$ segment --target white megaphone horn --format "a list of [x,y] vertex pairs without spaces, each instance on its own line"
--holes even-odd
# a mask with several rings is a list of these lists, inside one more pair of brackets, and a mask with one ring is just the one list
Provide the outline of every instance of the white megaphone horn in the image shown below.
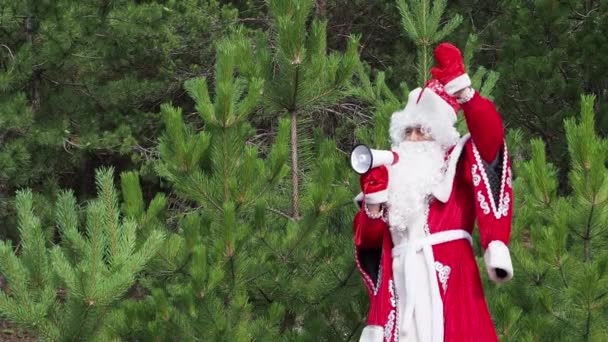
[[398,163],[398,154],[392,151],[372,149],[362,143],[354,147],[351,153],[350,159],[353,170],[359,174],[364,174],[376,167],[383,165],[392,165]]

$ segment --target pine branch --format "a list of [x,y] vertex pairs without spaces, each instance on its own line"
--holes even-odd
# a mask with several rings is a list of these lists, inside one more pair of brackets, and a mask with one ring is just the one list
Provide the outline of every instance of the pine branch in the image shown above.
[[295,221],[295,219],[291,216],[286,213],[283,212],[277,209],[276,209],[269,207],[265,207],[265,210],[272,212],[281,216],[291,221]]

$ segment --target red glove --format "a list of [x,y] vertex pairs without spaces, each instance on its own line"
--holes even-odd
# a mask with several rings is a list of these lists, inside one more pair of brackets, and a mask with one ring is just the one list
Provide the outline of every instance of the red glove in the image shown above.
[[368,204],[380,204],[386,202],[388,199],[388,169],[384,166],[380,166],[370,170],[370,171],[365,174],[361,175],[360,180],[361,188],[364,195],[364,201]]
[[434,54],[438,67],[431,68],[431,73],[435,79],[439,80],[444,86],[445,90],[449,95],[453,95],[463,89],[471,86],[471,81],[465,70],[463,58],[460,50],[455,46],[449,43],[442,43],[435,49]]

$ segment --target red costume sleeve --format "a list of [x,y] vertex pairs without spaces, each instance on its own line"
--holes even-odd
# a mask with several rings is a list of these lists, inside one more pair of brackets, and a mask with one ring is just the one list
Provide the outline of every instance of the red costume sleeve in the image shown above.
[[[484,258],[489,277],[493,282],[503,282],[510,279],[513,275],[513,269],[508,245],[511,231],[513,202],[512,179],[512,172],[508,153],[504,137],[504,129],[502,121],[492,102],[475,92],[474,96],[467,102],[461,105],[465,115],[465,119],[472,138],[470,143],[466,146],[468,165],[471,172],[471,178],[473,183],[477,223],[480,233],[481,243],[484,250]],[[494,171],[498,170],[498,174],[494,173],[493,176],[500,179],[492,181],[490,171],[485,168],[495,160],[501,164]],[[502,154],[498,153],[502,148]]]
[[364,249],[381,248],[382,244],[383,234],[386,229],[387,224],[380,218],[374,219],[369,218],[365,212],[363,203],[360,210],[356,215],[354,221],[354,242],[356,247]]
[[464,112],[466,122],[473,141],[477,147],[483,160],[489,163],[494,161],[501,146],[504,140],[504,129],[501,117],[496,110],[494,103],[475,92],[473,98],[467,102],[460,105]]
[[498,186],[491,186],[486,165],[481,159],[481,152],[477,147],[474,141],[466,145],[467,159],[467,166],[470,170],[473,185],[477,225],[480,233],[481,244],[484,251],[484,258],[489,277],[492,281],[500,283],[511,279],[513,275],[513,268],[508,246],[511,232],[513,205],[512,173],[506,144],[501,145],[502,151],[500,179]]

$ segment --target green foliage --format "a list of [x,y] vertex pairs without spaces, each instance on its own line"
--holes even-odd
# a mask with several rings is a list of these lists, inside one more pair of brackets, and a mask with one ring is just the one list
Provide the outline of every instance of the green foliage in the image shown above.
[[[266,339],[279,334],[275,316],[283,310],[279,304],[272,305],[268,312],[250,302],[251,282],[261,274],[258,240],[254,238],[265,222],[264,200],[275,183],[283,178],[288,170],[285,164],[287,150],[285,141],[278,143],[279,147],[272,149],[268,163],[261,159],[255,147],[247,146],[245,141],[252,131],[246,120],[259,101],[262,82],[256,78],[246,79],[238,76],[235,61],[247,59],[252,53],[239,37],[218,42],[214,94],[210,97],[206,79],[197,77],[186,82],[185,87],[195,102],[195,106],[206,130],[198,132],[185,123],[180,110],[170,105],[162,105],[166,130],[160,141],[160,160],[157,164],[157,172],[170,183],[176,195],[195,204],[197,208],[185,209],[179,216],[178,231],[168,239],[163,252],[164,271],[160,270],[159,279],[149,279],[144,285],[153,287],[151,295],[140,302],[132,302],[124,306],[123,314],[124,320],[119,327],[125,336],[143,337],[147,340],[165,340],[169,339],[194,340],[201,338],[213,340],[237,340]],[[254,216],[259,223],[254,224]]]
[[[435,63],[433,55],[434,48],[458,27],[462,21],[462,17],[456,14],[440,28],[441,19],[446,13],[446,1],[415,1],[407,3],[403,0],[398,0],[397,4],[401,18],[401,25],[410,41],[415,44],[418,57],[414,68],[418,71],[418,80],[409,83],[423,86],[430,77],[429,70]],[[365,128],[358,128],[356,135],[359,141],[380,148],[388,148],[388,132],[391,114],[405,105],[405,100],[400,100],[386,84],[384,72],[379,72],[373,85],[364,65],[360,64],[358,69],[357,78],[359,82],[352,92],[357,98],[370,104],[375,111],[372,131]],[[480,66],[474,73],[471,66],[473,54],[479,50],[478,36],[470,33],[465,47],[462,48],[465,65],[469,71],[473,87],[479,91],[481,95],[492,99],[491,94],[499,78],[499,73]],[[401,98],[406,99],[410,90],[406,81],[402,80],[400,86]],[[466,133],[466,124],[462,115],[458,117],[457,128],[462,134]]]
[[313,126],[312,113],[324,107],[336,103],[347,96],[347,87],[359,60],[357,50],[359,42],[358,37],[349,37],[346,50],[343,54],[327,52],[327,21],[313,18],[309,30],[307,25],[314,3],[310,0],[273,0],[267,2],[273,29],[269,34],[260,36],[257,40],[255,58],[256,68],[245,68],[252,76],[264,79],[264,93],[262,99],[263,106],[275,117],[285,115],[289,116],[291,128],[290,139],[292,181],[290,185],[292,194],[290,215],[297,219],[300,215],[300,192],[302,188],[301,178],[307,171],[307,166],[312,164],[313,153],[311,147]]
[[135,282],[137,276],[156,253],[165,237],[160,230],[150,230],[145,238],[141,237],[138,245],[138,224],[129,218],[121,219],[117,192],[113,184],[113,169],[101,169],[96,176],[98,197],[88,203],[85,213],[84,233],[80,231],[79,209],[72,191],[60,192],[55,207],[56,226],[60,234],[61,243],[55,244],[47,238],[40,220],[34,212],[32,192],[28,190],[18,192],[16,202],[21,243],[18,253],[13,248],[10,242],[0,240],[0,272],[6,278],[8,286],[0,295],[0,315],[31,330],[44,340],[55,341],[94,340],[106,340],[114,334],[103,324],[106,318],[121,300],[127,291]]
[[[350,194],[345,186],[350,173],[334,144],[315,130],[310,144],[311,162],[301,173],[301,179],[305,182],[299,197],[301,215],[298,219],[287,213],[291,195],[285,188],[292,123],[288,118],[279,118],[276,139],[263,158],[255,147],[246,143],[253,133],[247,119],[263,99],[279,99],[283,90],[275,87],[287,79],[258,79],[259,71],[271,67],[259,60],[268,50],[260,48],[254,53],[250,43],[238,34],[218,43],[213,96],[209,94],[207,79],[197,78],[185,82],[185,88],[195,101],[195,106],[204,126],[200,131],[185,123],[180,109],[167,105],[162,106],[166,130],[160,140],[157,172],[170,184],[175,196],[187,203],[180,211],[177,233],[168,240],[165,254],[175,268],[166,270],[159,280],[148,279],[145,285],[151,289],[151,295],[142,301],[125,304],[123,314],[124,322],[119,328],[123,336],[159,340],[174,338],[188,340],[266,340],[280,338],[286,340],[309,340],[323,336],[332,339],[354,334],[363,318],[361,308],[341,299],[347,296],[363,306],[361,288],[351,286],[358,281],[350,248],[342,248],[351,244],[350,225]],[[319,52],[307,48],[310,57],[301,60],[302,83],[298,91],[308,88],[312,76],[305,76],[314,65],[309,59],[325,60],[325,47],[319,47]],[[270,7],[282,13],[299,10],[277,2]],[[327,99],[320,96],[297,110],[310,109]],[[324,30],[314,24],[312,30],[318,44]],[[296,70],[279,62],[276,67],[287,74]],[[292,14],[285,17],[298,22],[309,15]],[[339,83],[333,83],[330,91],[340,92]],[[284,51],[295,51],[288,42]],[[298,30],[285,26],[284,30]]]
[[[501,76],[494,95],[503,116],[513,126],[521,128],[529,135],[540,138],[552,147],[547,151],[549,159],[560,169],[560,190],[564,192],[567,188],[565,173],[569,167],[566,157],[568,153],[562,121],[578,111],[577,104],[581,93],[596,95],[597,124],[596,130],[605,135],[608,128],[605,86],[602,75],[606,74],[608,64],[602,49],[606,46],[606,37],[601,28],[606,26],[608,5],[600,1],[557,2],[544,0],[523,3],[519,1],[501,1],[494,4],[477,2],[473,4],[461,4],[463,9],[470,8],[470,16],[474,19],[472,25],[479,25],[480,38],[484,43],[483,64],[492,65]],[[510,13],[505,16],[497,13]]]
[[557,168],[548,162],[545,153],[545,144],[538,139],[532,141],[532,159],[516,165],[517,179],[515,187],[518,194],[512,244],[514,267],[517,272],[513,282],[500,290],[508,291],[490,304],[500,313],[498,329],[506,341],[569,340],[580,340],[595,341],[605,340],[608,335],[606,328],[607,306],[605,291],[608,285],[606,239],[608,216],[608,189],[607,148],[606,141],[596,135],[593,108],[594,96],[582,96],[580,120],[568,119],[564,122],[571,163],[569,178],[572,191],[566,195],[558,194]]
[[264,42],[259,42],[260,48],[257,54],[265,83],[265,89],[264,104],[274,111],[299,112],[311,111],[325,104],[336,102],[345,95],[342,91],[350,78],[358,60],[357,47],[359,38],[353,37],[349,38],[345,54],[327,53],[326,38],[327,22],[313,18],[309,33],[306,28],[306,23],[311,13],[314,2],[309,0],[274,0],[268,2],[269,8],[276,31],[276,35],[267,37],[267,40],[276,41],[277,45],[271,48]]
[[[516,276],[511,285],[484,287],[502,340],[606,340],[605,278],[606,166],[608,142],[600,137],[608,127],[604,76],[608,67],[603,50],[608,7],[605,2],[497,1],[310,0],[234,1],[228,2],[191,0],[128,2],[0,1],[0,215],[1,235],[14,241],[1,243],[0,280],[9,279],[8,291],[0,292],[6,315],[47,339],[74,333],[75,317],[89,309],[84,294],[92,291],[91,267],[98,267],[96,291],[104,290],[86,316],[100,323],[83,323],[82,330],[104,340],[119,336],[136,340],[270,340],[353,340],[366,316],[367,300],[353,264],[350,223],[354,209],[349,198],[358,191],[358,181],[346,165],[346,151],[354,141],[385,149],[390,145],[387,132],[391,114],[404,106],[410,87],[425,84],[436,44],[447,39],[462,48],[474,89],[495,100],[509,128],[507,138],[518,178],[513,249]],[[167,225],[167,236],[136,281],[135,275],[113,278],[112,272],[135,272],[129,258],[110,255],[145,253],[146,240]],[[101,164],[141,171],[121,174],[122,203],[108,183],[96,199],[94,170]],[[596,102],[585,97],[580,120],[569,119],[581,93],[595,94]],[[62,257],[73,271],[57,273]],[[91,200],[87,210],[79,210],[76,199]],[[14,195],[21,187],[31,187],[34,193]],[[103,258],[92,252],[94,240],[97,252],[105,245]],[[97,311],[97,303],[106,301],[106,312]],[[124,295],[131,299],[114,309]],[[73,187],[74,195],[58,190]],[[103,214],[105,206],[115,214]]]
[[418,55],[418,59],[416,68],[418,72],[417,84],[424,85],[429,78],[429,74],[430,68],[434,65],[433,52],[435,46],[441,42],[444,38],[458,27],[463,19],[461,15],[455,15],[445,23],[440,22],[443,16],[448,2],[444,0],[418,0],[406,2],[405,0],[397,0],[397,4],[401,15],[401,24],[409,39],[415,44]]
[[[16,190],[27,185],[36,192],[52,197],[63,187],[74,189],[78,198],[94,197],[94,169],[101,164],[115,164],[118,169],[140,167],[149,174],[146,165],[154,151],[148,149],[156,143],[150,140],[160,129],[156,114],[159,104],[169,99],[181,99],[180,87],[183,80],[209,71],[208,61],[213,57],[213,50],[209,43],[229,28],[234,20],[234,13],[221,7],[216,1],[202,2],[198,1],[96,2],[81,3],[67,0],[49,1],[26,0],[22,1],[0,1],[0,121],[0,221],[3,226],[14,226],[13,195]],[[16,239],[17,232],[10,229],[0,235]]]

